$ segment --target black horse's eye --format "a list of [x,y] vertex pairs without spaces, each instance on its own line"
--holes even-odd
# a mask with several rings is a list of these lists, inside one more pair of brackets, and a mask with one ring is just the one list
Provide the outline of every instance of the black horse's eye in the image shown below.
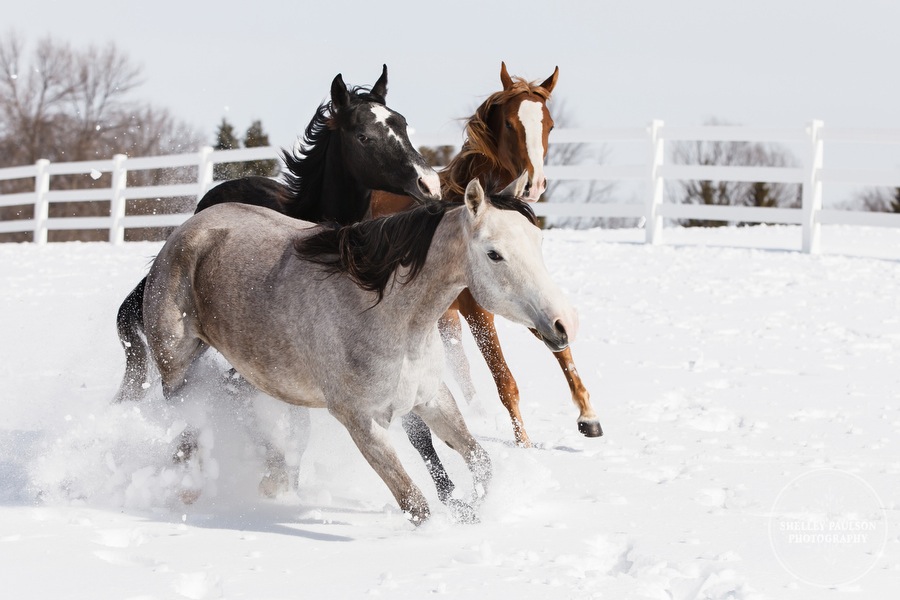
[[369,139],[366,135],[362,134],[357,134],[357,138],[359,142],[364,143],[368,142],[368,138]]
[[505,123],[506,128],[510,130],[514,129],[513,128],[513,126],[511,122],[507,121]]
[[503,258],[499,253],[494,250],[489,250],[491,251],[488,251],[487,255],[491,260],[495,262],[499,262],[503,260]]

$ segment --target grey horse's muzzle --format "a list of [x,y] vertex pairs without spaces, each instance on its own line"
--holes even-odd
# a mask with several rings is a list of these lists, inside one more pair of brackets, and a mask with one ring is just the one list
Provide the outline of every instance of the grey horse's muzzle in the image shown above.
[[569,336],[565,326],[559,318],[552,323],[543,324],[533,330],[537,336],[541,339],[550,350],[554,352],[559,352],[567,348],[569,344]]

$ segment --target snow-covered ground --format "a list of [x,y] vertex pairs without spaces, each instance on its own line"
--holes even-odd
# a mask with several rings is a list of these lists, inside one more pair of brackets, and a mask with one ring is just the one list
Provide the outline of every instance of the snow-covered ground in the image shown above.
[[[165,406],[157,389],[143,405],[110,405],[125,363],[113,328],[117,305],[142,275],[160,244],[0,245],[0,596],[12,598],[347,598],[363,596],[481,598],[894,598],[900,581],[900,230],[826,227],[821,257],[799,254],[799,230],[790,227],[666,231],[666,246],[642,246],[642,231],[549,231],[544,242],[547,264],[580,309],[582,329],[573,350],[606,432],[601,439],[580,437],[564,381],[549,353],[525,331],[501,321],[499,331],[522,393],[524,418],[536,449],[515,448],[509,422],[469,336],[465,340],[479,394],[477,405],[463,407],[468,423],[492,457],[495,475],[477,525],[454,524],[438,501],[424,468],[396,423],[392,433],[405,465],[430,499],[435,516],[419,529],[409,524],[339,424],[323,411],[311,412],[307,437],[294,443],[290,459],[299,461],[299,492],[267,501],[256,494],[262,463],[252,424],[288,434],[292,412],[265,398],[254,409],[231,397],[216,399],[216,383],[198,387],[193,405]],[[200,499],[188,507],[178,499],[179,476],[169,462],[173,438],[187,420],[201,426],[207,470]],[[472,487],[462,462],[446,448],[438,448],[460,489]],[[224,368],[214,357],[204,366],[213,379]]]

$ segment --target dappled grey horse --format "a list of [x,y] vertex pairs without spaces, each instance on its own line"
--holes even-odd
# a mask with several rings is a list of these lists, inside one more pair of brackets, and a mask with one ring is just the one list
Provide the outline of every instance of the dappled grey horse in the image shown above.
[[[442,377],[443,364],[438,319],[462,289],[468,287],[478,302],[489,310],[535,330],[551,349],[565,349],[578,324],[574,310],[549,276],[541,256],[541,233],[527,204],[507,195],[486,197],[477,179],[467,186],[464,203],[424,206],[404,213],[340,228],[314,226],[253,205],[225,204],[200,212],[172,233],[151,268],[144,297],[144,321],[150,354],[161,375],[164,396],[177,399],[190,375],[190,367],[209,346],[216,348],[253,386],[278,399],[299,406],[324,407],[346,427],[356,445],[415,524],[429,516],[428,504],[401,464],[386,432],[391,420],[411,412],[421,417],[437,436],[462,455],[475,480],[476,500],[482,497],[491,475],[490,458],[470,433]],[[471,507],[454,505],[460,518],[475,518]],[[141,369],[146,380],[147,363],[128,365],[129,373]]]

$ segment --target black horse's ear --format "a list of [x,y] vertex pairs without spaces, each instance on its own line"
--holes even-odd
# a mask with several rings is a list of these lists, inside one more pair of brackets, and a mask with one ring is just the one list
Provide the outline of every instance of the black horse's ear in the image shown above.
[[338,112],[349,105],[350,101],[350,95],[340,73],[334,78],[331,87],[331,96],[332,112]]
[[386,99],[388,79],[387,74],[387,68],[386,64],[383,64],[383,69],[381,75],[374,85],[371,90],[372,95],[377,96],[384,103]]

